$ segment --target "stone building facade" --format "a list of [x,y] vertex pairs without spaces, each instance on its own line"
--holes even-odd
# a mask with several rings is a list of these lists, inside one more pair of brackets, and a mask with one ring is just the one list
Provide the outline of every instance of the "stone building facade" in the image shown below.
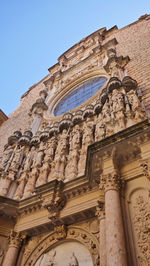
[[58,58],[58,63],[51,67],[47,76],[37,84],[33,86],[22,96],[20,105],[0,127],[0,237],[0,264],[4,266],[46,266],[50,265],[67,266],[99,265],[104,266],[137,266],[150,266],[150,124],[149,120],[150,110],[150,15],[144,15],[137,21],[121,29],[116,26],[108,30],[103,28],[88,36],[72,47]]

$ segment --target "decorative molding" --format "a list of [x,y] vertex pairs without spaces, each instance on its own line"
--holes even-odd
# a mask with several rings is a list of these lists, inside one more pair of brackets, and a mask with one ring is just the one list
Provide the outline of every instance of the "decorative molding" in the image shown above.
[[[97,239],[91,234],[82,228],[80,228],[75,226],[71,226],[67,228],[67,234],[63,236],[63,242],[65,237],[66,241],[71,240],[77,241],[84,245],[89,251],[91,255],[93,261],[93,265],[97,265],[98,266],[100,262],[99,259],[99,245]],[[51,249],[55,244],[55,246],[61,244],[61,241],[59,240],[60,228],[60,226],[58,230],[58,228],[51,233],[43,239],[38,244],[33,250],[31,248],[27,253],[27,249],[26,252],[27,256],[24,257],[21,266],[33,266],[42,254]]]

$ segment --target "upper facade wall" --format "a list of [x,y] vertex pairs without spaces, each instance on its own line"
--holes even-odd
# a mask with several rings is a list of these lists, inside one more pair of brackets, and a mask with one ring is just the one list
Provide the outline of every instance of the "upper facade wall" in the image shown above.
[[[61,56],[59,58],[59,64],[57,64],[53,67],[49,69],[51,73],[47,76],[40,82],[36,85],[23,97],[19,106],[14,112],[10,114],[9,119],[3,123],[3,124],[0,128],[0,154],[3,150],[3,146],[7,143],[8,138],[15,130],[20,129],[23,131],[29,127],[31,122],[28,114],[31,107],[35,101],[39,96],[39,92],[45,87],[44,82],[50,78],[55,72],[59,71],[61,66],[62,71],[64,66],[63,64],[64,58],[72,62],[71,68],[76,63],[81,61],[89,55],[91,50],[99,44],[103,45],[115,37],[118,43],[116,46],[117,55],[128,56],[130,57],[130,62],[125,66],[126,73],[137,81],[142,94],[144,105],[148,111],[150,108],[150,93],[149,89],[150,85],[150,24],[150,16],[148,16],[134,23],[119,30],[115,26],[112,30],[108,31],[104,28],[91,35],[84,39],[76,45],[71,48]],[[90,44],[91,39],[94,39],[94,42]],[[86,48],[83,47],[83,41],[84,43]],[[88,61],[90,66],[90,59],[89,61]],[[78,69],[78,63],[77,66]]]

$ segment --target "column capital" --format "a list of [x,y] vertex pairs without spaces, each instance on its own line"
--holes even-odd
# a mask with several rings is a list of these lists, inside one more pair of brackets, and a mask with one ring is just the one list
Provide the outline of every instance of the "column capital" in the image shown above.
[[21,232],[16,232],[12,230],[9,236],[9,247],[21,248],[20,247],[21,245],[23,240],[24,240],[26,236],[20,233]]
[[102,174],[100,180],[100,184],[99,188],[104,190],[105,192],[105,193],[109,190],[115,190],[119,191],[120,187],[121,189],[122,180],[121,182],[120,177],[118,173],[116,172],[111,172],[113,173]]

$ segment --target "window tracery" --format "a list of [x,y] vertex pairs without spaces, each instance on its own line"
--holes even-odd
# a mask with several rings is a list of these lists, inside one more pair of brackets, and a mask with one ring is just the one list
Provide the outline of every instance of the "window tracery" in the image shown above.
[[74,89],[62,98],[56,106],[54,110],[54,115],[57,116],[58,116],[67,112],[79,106],[83,103],[85,102],[92,96],[105,84],[106,80],[106,78],[104,77],[97,77],[92,79],[91,79],[83,83]]

